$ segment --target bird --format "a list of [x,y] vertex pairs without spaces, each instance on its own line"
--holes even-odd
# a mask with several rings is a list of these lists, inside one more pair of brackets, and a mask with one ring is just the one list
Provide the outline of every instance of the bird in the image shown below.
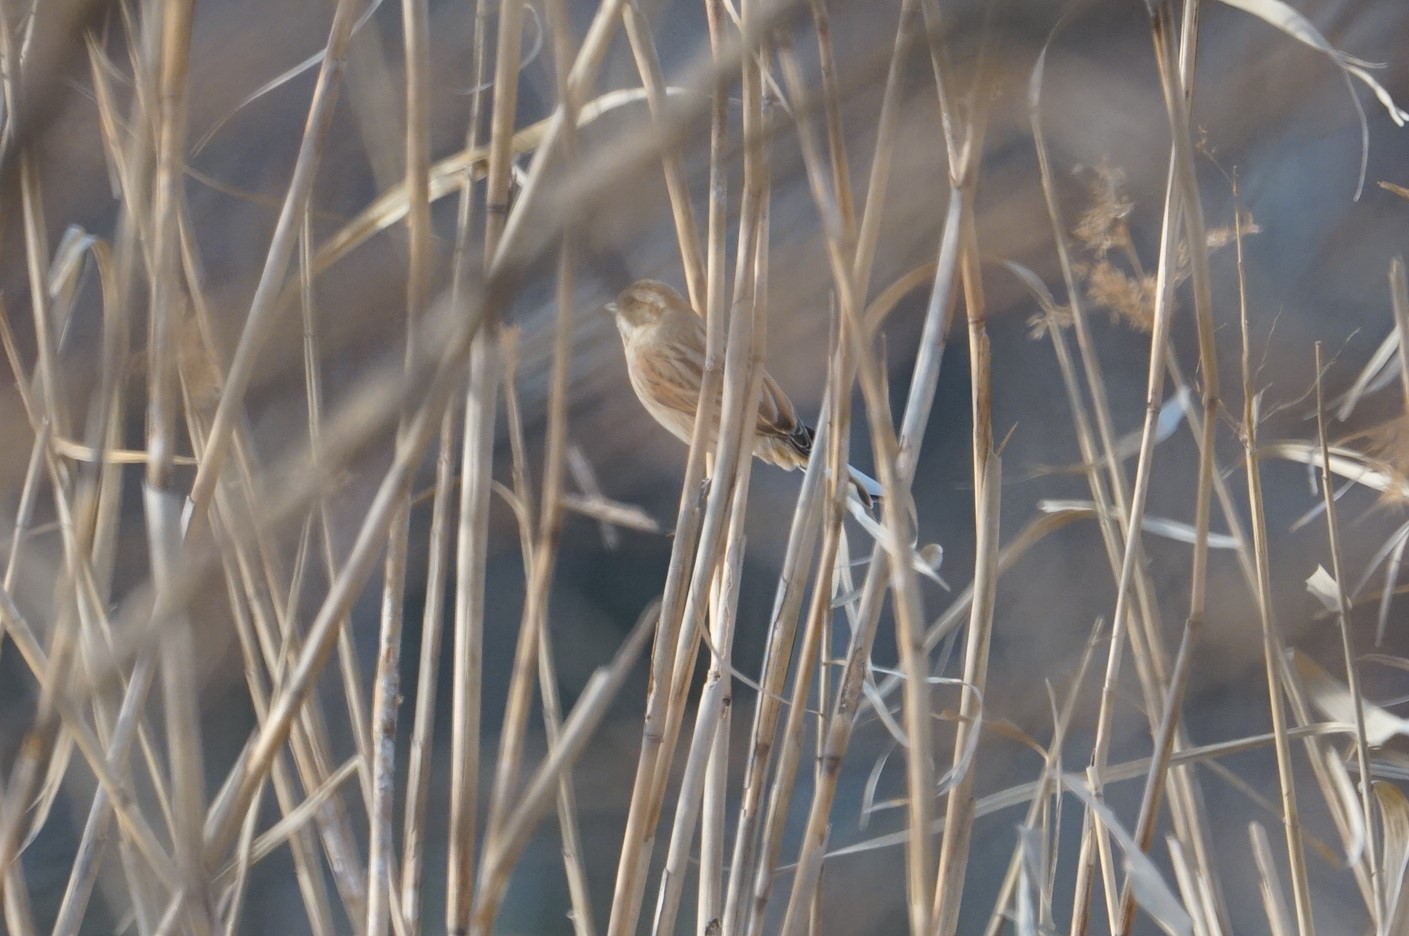
[[[706,335],[703,320],[680,294],[663,282],[646,279],[631,284],[604,308],[613,316],[622,340],[631,385],[646,410],[662,426],[688,445],[692,433],[703,381],[706,352]],[[785,391],[766,370],[762,376],[753,454],[763,461],[789,471],[806,467],[813,450],[815,431],[801,420]],[[870,509],[883,494],[878,482],[848,465],[850,480],[862,504]],[[715,405],[715,421],[705,442],[712,448],[717,442],[718,420],[722,407]]]

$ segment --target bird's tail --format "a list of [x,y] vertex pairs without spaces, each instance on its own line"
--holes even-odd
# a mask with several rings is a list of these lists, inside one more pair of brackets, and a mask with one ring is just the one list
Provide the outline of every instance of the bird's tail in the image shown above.
[[848,471],[851,483],[862,503],[869,509],[882,499],[883,491],[879,483],[875,480],[852,466],[848,466]]

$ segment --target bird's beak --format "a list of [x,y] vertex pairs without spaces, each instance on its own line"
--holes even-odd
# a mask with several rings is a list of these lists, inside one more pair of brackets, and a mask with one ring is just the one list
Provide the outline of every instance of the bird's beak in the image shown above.
[[618,305],[615,301],[611,301],[605,304],[604,309],[607,313],[615,317],[619,314],[620,310]]

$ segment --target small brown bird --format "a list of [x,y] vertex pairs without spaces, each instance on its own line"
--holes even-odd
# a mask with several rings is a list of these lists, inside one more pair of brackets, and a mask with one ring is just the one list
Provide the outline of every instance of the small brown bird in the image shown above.
[[[623,342],[630,380],[638,398],[657,422],[688,445],[698,408],[706,353],[706,335],[703,319],[695,314],[685,299],[665,283],[643,279],[629,286],[605,308],[614,315]],[[762,379],[753,454],[768,463],[790,470],[805,467],[812,451],[814,431],[799,419],[791,401],[775,380],[765,372]],[[862,502],[869,506],[882,495],[879,483],[849,466],[850,478]],[[717,421],[705,442],[712,447],[717,443]]]

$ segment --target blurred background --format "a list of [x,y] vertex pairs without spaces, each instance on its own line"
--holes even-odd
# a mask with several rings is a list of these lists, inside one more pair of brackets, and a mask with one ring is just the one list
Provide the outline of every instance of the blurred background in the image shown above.
[[[1199,175],[1209,227],[1232,228],[1234,176],[1255,231],[1244,243],[1246,290],[1265,440],[1315,440],[1313,346],[1324,343],[1328,400],[1345,392],[1393,326],[1386,270],[1409,246],[1409,200],[1377,183],[1409,186],[1409,132],[1323,55],[1235,8],[1204,4],[1193,112],[1200,145]],[[1040,110],[1067,225],[1112,203],[1131,241],[1116,263],[1139,285],[1131,257],[1155,269],[1170,137],[1143,3],[954,2],[942,5],[957,86],[967,88],[982,61],[990,80],[980,92],[990,117],[976,204],[994,367],[993,427],[1004,447],[1003,542],[1034,519],[1043,500],[1089,498],[1052,344],[1031,322],[1040,310],[1003,260],[1027,266],[1064,297],[1025,102],[1032,69],[1048,41]],[[239,337],[294,161],[316,69],[249,96],[323,47],[333,4],[320,0],[223,0],[197,4],[190,76],[188,173],[183,187],[203,276],[227,356]],[[666,530],[674,523],[686,449],[642,413],[626,379],[619,337],[601,305],[638,277],[684,283],[662,174],[638,173],[594,203],[578,283],[568,434],[607,497],[637,505]],[[1095,525],[1075,523],[1036,545],[1000,583],[987,713],[1046,743],[1053,729],[1048,690],[1063,696],[1096,619],[1111,617],[1115,591]],[[568,515],[549,613],[565,707],[616,648],[644,606],[661,591],[671,538]],[[357,31],[314,197],[316,236],[328,237],[402,177],[402,22],[396,4],[380,4]],[[785,131],[775,141],[767,365],[809,421],[816,418],[827,357],[830,275],[794,136]],[[406,237],[394,224],[317,279],[316,302],[329,404],[402,356]],[[1183,718],[1192,743],[1201,745],[1269,730],[1257,612],[1230,551],[1213,554],[1209,608]],[[118,215],[85,57],[69,55],[45,79],[52,107],[36,134],[51,246],[72,226],[112,239]],[[958,311],[914,486],[921,542],[943,544],[943,576],[958,591],[971,581],[974,547],[968,351]],[[912,56],[874,283],[886,284],[933,257],[948,198],[948,171],[926,55]],[[1303,584],[1326,555],[1324,518],[1296,524],[1321,501],[1304,465],[1269,459],[1265,469],[1277,620],[1286,640],[1339,672],[1339,634]],[[608,906],[640,735],[646,668],[641,664],[574,773],[595,906]],[[897,16],[892,0],[831,0],[830,10],[857,184],[862,184]],[[759,465],[753,475],[735,666],[756,675],[799,477]],[[1252,793],[1275,799],[1275,760],[1265,747],[1200,773],[1227,896],[1256,889],[1245,833],[1249,817],[1275,823]],[[485,752],[500,721],[523,598],[523,567],[514,515],[497,498],[492,521],[485,659]],[[903,931],[903,850],[892,845],[829,861],[825,933]],[[1295,5],[1337,49],[1386,66],[1373,73],[1398,103],[1409,103],[1409,6],[1300,0]],[[306,439],[300,325],[291,314],[262,354],[246,412],[260,459],[273,463]],[[432,158],[463,148],[471,98],[472,2],[432,0]],[[234,638],[214,627],[199,646],[207,778],[213,793],[254,724]],[[531,466],[541,468],[554,290],[551,259],[528,271],[505,322],[520,332],[517,376]],[[1143,417],[1149,334],[1114,298],[1092,309],[1117,431],[1135,434]],[[502,933],[569,933],[567,887],[551,821],[517,869],[498,927]],[[1239,436],[1238,293],[1232,245],[1213,253],[1214,295],[1225,387],[1218,456],[1238,505],[1246,509]],[[895,745],[873,713],[863,711],[833,816],[833,849],[902,828],[903,809],[862,814],[868,778]],[[38,921],[55,913],[92,786],[71,776],[50,820],[22,857]],[[980,932],[1006,869],[1021,811],[1008,809],[978,820],[959,932]],[[287,857],[278,853],[255,867],[243,933],[299,933],[306,925]],[[702,3],[643,0],[668,81],[679,81],[708,49]],[[1159,446],[1148,512],[1183,524],[1192,521],[1198,446],[1183,423]],[[1354,487],[1340,501],[1349,578],[1355,581],[1403,518],[1402,505]],[[75,413],[94,394],[101,325],[92,277],[80,289],[59,352]],[[8,198],[0,218],[0,291],[24,359],[35,354],[19,213]],[[364,446],[334,494],[334,531],[350,542],[390,459],[391,433]],[[17,653],[0,650],[0,765],[12,764],[37,702],[37,687]],[[15,515],[32,438],[10,381],[1,387],[0,514]],[[429,506],[424,497],[413,512],[401,720],[406,727],[413,707]],[[1171,654],[1187,610],[1188,544],[1146,536]],[[1323,932],[1359,932],[1366,924],[1347,872],[1312,854],[1311,873]],[[1008,736],[987,734],[976,759],[978,796],[1036,778],[1041,758]],[[924,310],[923,289],[902,302],[885,325],[886,358],[897,410],[907,388]],[[527,25],[518,125],[548,116],[556,96],[539,13]],[[51,601],[60,541],[39,518],[16,577],[16,600],[35,609]],[[115,602],[148,578],[135,467],[115,580]],[[1401,412],[1396,380],[1330,427],[1333,441],[1351,439]],[[1117,714],[1113,763],[1147,755],[1150,737],[1133,685]],[[587,152],[642,132],[645,105],[618,108],[582,130]],[[113,932],[124,916],[120,875],[104,875],[84,932]],[[367,672],[375,662],[378,590],[368,588],[351,624]],[[1085,766],[1097,702],[1085,692],[1064,757],[1069,770]],[[706,196],[708,122],[682,141],[697,208]],[[448,282],[454,197],[435,203],[436,291]],[[447,815],[449,719],[439,719],[430,816]],[[624,36],[613,43],[600,90],[639,84]],[[1195,381],[1197,356],[1186,284],[1174,333],[1178,359]],[[87,12],[93,33],[117,56],[124,27],[117,3]],[[1366,694],[1387,703],[1406,692],[1403,672],[1366,667]],[[1381,652],[1409,657],[1403,598],[1394,604]],[[1229,899],[1235,932],[1262,932],[1266,922],[1254,900]],[[895,755],[878,773],[879,800],[904,794],[904,763]],[[742,763],[753,699],[738,686],[733,725]],[[1354,613],[1357,647],[1372,650],[1377,600]],[[1140,784],[1115,784],[1108,795],[1119,814],[1134,817]],[[427,861],[426,906],[443,904],[444,861]],[[895,665],[888,617],[874,652],[877,666]],[[955,595],[927,585],[925,613],[935,619]],[[1325,812],[1308,802],[1308,831],[1334,841]],[[871,467],[864,422],[852,436],[853,461]],[[569,3],[579,42],[596,5]],[[508,448],[501,420],[496,478],[508,482]],[[428,855],[444,855],[444,824],[432,821]],[[1078,237],[1073,246],[1090,272],[1101,257]],[[1362,186],[1359,100],[1370,143]],[[1081,825],[1074,807],[1062,835],[1074,850]],[[812,69],[816,51],[801,32],[796,51]],[[938,690],[936,709],[958,706],[957,691]],[[142,422],[135,407],[127,435],[140,448]],[[27,4],[6,4],[3,11],[18,28]],[[1072,887],[1059,873],[1057,920]],[[450,697],[449,657],[442,666],[442,709]],[[797,801],[806,802],[811,772],[802,770]],[[348,751],[347,725],[331,725]],[[416,490],[433,480],[428,459]]]

